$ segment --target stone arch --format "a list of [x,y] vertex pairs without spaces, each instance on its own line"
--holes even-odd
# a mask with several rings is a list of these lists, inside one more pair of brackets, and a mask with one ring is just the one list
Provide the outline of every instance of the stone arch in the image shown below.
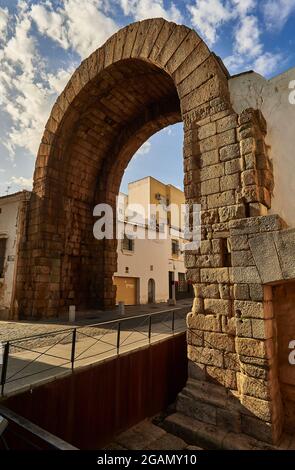
[[[151,19],[129,25],[115,34],[103,45],[82,62],[57,100],[46,125],[38,153],[34,176],[34,183],[28,216],[27,228],[20,248],[15,305],[22,316],[55,316],[67,308],[70,303],[87,307],[111,307],[114,302],[114,289],[112,285],[112,277],[116,264],[115,241],[100,243],[93,239],[92,229],[93,225],[92,209],[99,202],[113,202],[124,170],[129,160],[140,145],[151,135],[167,125],[180,121],[184,121],[184,161],[186,198],[189,203],[201,201],[202,193],[199,182],[200,167],[196,160],[200,153],[208,151],[195,144],[197,139],[211,136],[208,126],[218,118],[232,113],[229,98],[227,80],[228,74],[220,60],[211,52],[194,30],[160,19]],[[207,145],[210,152],[210,141]]]
[[[112,307],[116,298],[111,278],[116,268],[116,240],[98,241],[93,238],[93,208],[99,201],[113,204],[125,167],[136,150],[154,133],[172,123],[184,121],[184,144],[183,153],[185,198],[194,213],[193,203],[200,203],[202,228],[200,248],[186,252],[185,258],[188,278],[193,284],[195,296],[192,312],[187,316],[189,370],[188,393],[179,397],[177,409],[185,414],[200,416],[199,409],[204,421],[222,428],[222,446],[224,442],[223,426],[235,432],[243,432],[270,442],[278,442],[282,427],[281,407],[276,360],[276,337],[267,337],[272,313],[271,302],[255,265],[250,248],[254,234],[282,230],[281,222],[266,213],[270,207],[273,184],[272,166],[264,140],[266,133],[266,122],[258,110],[248,109],[237,115],[232,109],[228,86],[229,74],[222,63],[193,30],[161,19],[153,19],[131,24],[118,32],[81,64],[54,105],[43,135],[36,162],[34,185],[18,255],[15,307],[20,316],[46,317],[60,315],[72,304],[89,307]],[[196,407],[195,400],[205,403],[205,408]],[[233,412],[233,396],[238,401]],[[253,377],[259,379],[259,388],[253,381]]]

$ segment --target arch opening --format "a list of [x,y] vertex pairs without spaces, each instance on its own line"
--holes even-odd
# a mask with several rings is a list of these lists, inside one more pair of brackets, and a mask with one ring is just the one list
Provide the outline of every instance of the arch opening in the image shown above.
[[124,170],[137,149],[153,134],[171,124],[184,121],[184,146],[185,196],[189,204],[200,201],[201,194],[198,182],[198,166],[195,161],[201,151],[197,144],[200,122],[230,107],[225,69],[193,30],[161,19],[152,19],[130,25],[118,32],[81,64],[56,102],[47,123],[39,150],[35,169],[33,190],[20,251],[15,303],[16,313],[22,316],[47,317],[60,315],[67,310],[69,305],[74,304],[79,308],[109,308],[114,306],[115,294],[112,278],[116,268],[116,256],[117,240],[96,240],[93,235],[93,208],[100,203],[108,203],[114,208]]
[[[35,171],[33,205],[42,205],[42,221],[46,225],[45,230],[54,233],[56,244],[56,280],[60,275],[60,284],[58,292],[49,302],[49,315],[55,311],[58,299],[59,310],[66,310],[73,303],[78,309],[91,308],[110,308],[114,306],[115,294],[112,277],[116,269],[116,256],[117,240],[96,240],[93,235],[94,218],[93,209],[99,203],[111,204],[115,213],[115,204],[123,174],[134,153],[154,134],[167,126],[181,121],[180,104],[176,88],[170,76],[164,71],[150,63],[135,59],[129,59],[117,63],[107,68],[88,90],[83,102],[80,98],[74,103],[74,120],[72,108],[65,116],[49,156],[45,176],[43,170],[39,175],[38,162]],[[54,209],[55,217],[51,217]],[[47,224],[50,219],[51,227]]]
[[155,303],[156,293],[156,288],[154,279],[150,278],[148,282],[148,303]]

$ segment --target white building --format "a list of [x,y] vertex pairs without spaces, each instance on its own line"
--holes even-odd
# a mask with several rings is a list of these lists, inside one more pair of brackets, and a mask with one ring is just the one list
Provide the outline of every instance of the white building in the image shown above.
[[[176,297],[192,296],[190,289],[186,282],[185,276],[184,257],[183,253],[185,242],[183,235],[180,230],[182,215],[179,206],[185,202],[183,191],[171,185],[166,185],[151,177],[147,177],[128,184],[128,196],[121,193],[118,206],[118,218],[125,219],[125,230],[131,234],[118,241],[118,262],[117,271],[114,276],[114,283],[117,287],[116,302],[123,301],[127,304],[142,304],[154,302],[165,302],[173,297],[173,283],[176,283]],[[175,203],[174,209],[165,214],[168,221],[167,235],[161,232],[161,213],[160,204],[168,206]],[[147,218],[151,203],[159,208],[158,215],[154,216],[156,229],[150,229]],[[137,216],[140,210],[144,209],[141,219],[137,217],[124,217],[128,204]],[[135,229],[141,239],[136,238],[132,239],[132,233]]]
[[[148,239],[146,234],[139,240],[131,240],[127,238],[118,241],[118,268],[113,280],[117,287],[117,301],[121,300],[128,304],[166,301],[172,297],[172,282],[177,281],[177,293],[179,297],[187,295],[188,286],[185,281],[185,272],[183,256],[183,239],[177,235],[177,230],[173,232],[173,222],[176,229],[177,221],[177,214],[172,211],[168,213],[170,229],[167,239]],[[25,220],[26,206],[31,194],[29,191],[23,191],[11,195],[0,197],[0,320],[11,318],[10,312],[13,312],[15,279],[19,238]],[[135,204],[141,204],[146,210],[151,202],[159,206],[159,201],[166,202],[184,203],[183,192],[170,185],[165,185],[150,177],[129,184],[129,196],[123,195],[119,198],[121,204],[118,209],[118,215],[123,214],[128,203]],[[147,229],[145,220],[140,229],[145,233]],[[161,215],[156,217],[155,224],[161,224]],[[128,221],[127,226],[134,228],[135,224]],[[153,230],[154,234],[159,235],[159,230]]]
[[16,262],[20,232],[22,227],[26,210],[26,204],[30,197],[30,191],[22,191],[11,195],[0,197],[0,319],[4,319],[8,318],[13,302],[16,268]]

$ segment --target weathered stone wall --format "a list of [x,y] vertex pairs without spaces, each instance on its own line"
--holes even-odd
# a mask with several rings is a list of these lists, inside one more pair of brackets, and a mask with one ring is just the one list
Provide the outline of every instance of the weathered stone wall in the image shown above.
[[[230,108],[222,111],[215,122],[212,118],[204,127],[211,135],[202,134],[203,129],[198,131],[198,144],[199,154],[196,158],[202,207],[202,240],[199,252],[187,254],[188,273],[194,283],[195,299],[192,313],[188,317],[188,355],[191,362],[191,379],[178,402],[178,410],[214,425],[224,427],[230,431],[243,433],[270,442],[277,442],[281,434],[282,426],[281,400],[277,374],[275,325],[269,288],[264,288],[248,242],[257,234],[280,230],[283,225],[279,218],[263,216],[271,204],[271,194],[273,182],[272,167],[264,142],[266,124],[260,112],[247,110],[237,117]],[[209,165],[204,160],[204,149],[212,159]]]
[[251,71],[231,77],[229,80],[230,95],[234,110],[239,114],[243,109],[250,108],[259,109],[262,113],[267,122],[267,129],[266,142],[269,147],[269,155],[273,162],[274,170],[274,190],[272,200],[272,207],[269,213],[278,214],[287,222],[290,227],[295,227],[295,199],[290,195],[294,193],[295,189],[294,170],[294,135],[295,107],[292,103],[293,90],[292,85],[295,74],[295,68],[293,67],[268,80],[255,72]]
[[27,207],[29,203],[30,194],[27,190],[14,194],[2,197],[0,201],[0,206],[1,212],[0,219],[0,235],[6,239],[6,249],[4,267],[4,279],[1,280],[0,287],[0,320],[7,320],[12,317],[15,289],[15,280],[17,272],[17,266],[19,243],[22,236],[26,228],[26,221]]
[[[206,278],[211,283],[195,285],[196,298],[194,305],[197,315],[191,314],[188,318],[188,351],[190,362],[190,378],[178,401],[178,410],[206,423],[220,427],[228,432],[241,433],[271,443],[279,443],[283,431],[294,433],[294,367],[287,361],[290,353],[289,344],[295,338],[294,321],[294,282],[289,281],[294,279],[295,259],[295,229],[286,229],[286,224],[277,216],[270,215],[231,220],[229,224],[229,237],[225,246],[229,247],[231,267],[216,270],[200,267],[200,279],[204,281],[204,275],[211,271],[213,276]],[[213,258],[217,242],[213,237],[207,254]],[[270,284],[286,282],[275,288]],[[203,260],[201,244],[199,260]],[[228,255],[223,264],[229,260]]]

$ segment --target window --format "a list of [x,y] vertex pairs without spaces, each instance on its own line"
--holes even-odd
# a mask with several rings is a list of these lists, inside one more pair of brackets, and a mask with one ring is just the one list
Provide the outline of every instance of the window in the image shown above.
[[0,276],[1,278],[4,277],[4,264],[5,260],[6,244],[7,239],[5,238],[1,238],[0,241]]
[[178,255],[179,253],[179,244],[178,240],[172,240],[172,255]]
[[134,252],[134,240],[129,238],[125,235],[124,234],[124,239],[122,239],[122,249],[128,251]]

